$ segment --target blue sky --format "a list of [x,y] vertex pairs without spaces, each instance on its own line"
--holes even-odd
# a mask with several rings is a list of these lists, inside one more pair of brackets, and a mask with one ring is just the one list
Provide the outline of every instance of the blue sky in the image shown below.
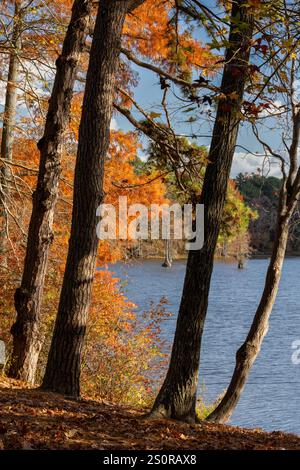
[[[257,167],[262,167],[262,158],[247,154],[243,148],[239,148],[239,145],[250,150],[252,152],[262,152],[262,148],[257,142],[253,135],[249,125],[243,123],[240,128],[238,143],[234,160],[231,177],[235,177],[240,172],[250,171],[255,171]],[[135,100],[147,111],[158,111],[162,96],[158,78],[156,74],[136,66],[133,66],[134,70],[138,72],[140,78],[139,83],[135,90]],[[171,108],[176,102],[177,112],[177,118],[173,123],[176,132],[185,134],[200,133],[203,136],[196,138],[199,145],[209,146],[212,126],[213,122],[209,124],[205,120],[199,131],[199,121],[192,125],[185,122],[190,115],[180,112],[179,102],[173,98],[169,100]],[[119,115],[115,115],[112,126],[126,131],[132,130],[132,126],[126,119]],[[264,131],[264,136],[274,148],[278,147],[280,142],[280,137],[279,133],[272,131],[268,132]],[[195,37],[204,43],[209,40],[203,29],[199,27],[195,29]],[[0,111],[3,110],[5,91],[5,83],[0,81]],[[19,110],[19,114],[25,114],[24,104]],[[207,1],[206,4],[212,9],[212,2]],[[37,83],[37,87],[42,93],[41,84]],[[219,81],[219,76],[217,76],[215,81]],[[268,172],[268,167],[265,167],[265,171]],[[276,168],[275,173],[279,173]],[[217,12],[216,6],[214,11]],[[139,114],[135,115],[140,118]],[[271,173],[274,174],[273,168]],[[146,145],[146,138],[144,142]]]
[[[251,127],[246,123],[242,123],[240,126],[237,146],[232,168],[231,176],[234,177],[240,172],[251,172],[260,167],[265,174],[272,174],[280,177],[279,164],[273,161],[271,166],[265,163],[263,157],[247,154],[245,148],[254,153],[263,154],[262,146],[258,143],[252,132]],[[160,88],[158,77],[152,72],[133,65],[133,69],[138,72],[140,78],[139,83],[135,91],[135,100],[147,111],[153,110],[158,110],[157,106],[161,101],[162,94]],[[262,134],[265,140],[270,144],[272,148],[278,150],[281,146],[281,138],[280,134],[274,130],[268,130],[264,127]],[[202,136],[197,139],[197,144],[202,145],[209,146],[210,142],[210,138],[205,136],[211,136],[213,121],[209,124],[202,124],[200,132]],[[186,133],[197,132],[199,125],[197,122],[193,126],[179,122],[175,122],[174,126],[176,133]],[[194,37],[204,44],[211,41],[204,29],[195,24]],[[116,120],[118,127],[125,130],[132,130],[132,127],[123,116],[117,115]],[[219,8],[216,4],[217,2],[209,0],[204,0],[202,3],[207,6],[217,14],[220,13]],[[275,123],[274,119],[268,118],[268,127],[274,127]],[[220,83],[221,72],[213,79],[216,84]],[[181,120],[187,120],[190,115],[181,114]],[[217,51],[218,54],[222,55],[222,51]],[[174,101],[171,98],[170,103]],[[137,119],[140,116],[136,114]]]
[[[161,92],[157,76],[152,72],[136,67],[135,70],[139,72],[140,80],[135,92],[135,99],[146,111],[157,110],[161,100]],[[232,169],[231,177],[235,177],[240,172],[248,172],[255,171],[257,167],[262,167],[262,158],[247,155],[243,149],[237,147]],[[239,133],[238,144],[248,149],[253,152],[260,152],[263,150],[254,137],[248,124],[241,124]],[[115,115],[113,120],[112,127],[121,129],[125,131],[133,130],[131,124],[122,115]],[[197,122],[195,125],[185,124],[181,122],[176,124],[176,132],[185,133],[190,134],[193,127],[193,131],[197,131]],[[265,130],[264,135],[274,148],[279,145],[280,139],[280,135],[274,131],[266,132]],[[0,111],[2,111],[4,102],[5,92],[5,82],[0,82]],[[197,139],[197,144],[202,145],[209,146],[210,142],[210,137],[202,137]],[[204,124],[201,129],[201,134],[207,136],[211,135],[211,126]],[[19,113],[23,115],[27,112],[23,104],[19,109]],[[187,115],[179,114],[180,120],[187,119]],[[277,167],[272,169],[272,174],[279,174]],[[269,166],[265,166],[265,173],[269,170]],[[146,139],[143,141],[146,146]]]
[[[255,171],[259,166],[265,174],[279,175],[278,163],[273,163],[271,167],[265,162],[265,165],[261,156],[248,155],[243,148],[245,148],[254,153],[257,152],[262,153],[262,148],[253,135],[251,128],[246,122],[240,125],[238,143],[232,169],[231,176],[234,177],[240,172],[250,172]],[[159,110],[158,106],[161,101],[162,96],[157,75],[147,70],[135,67],[140,77],[139,84],[135,90],[135,100],[147,111]],[[264,130],[264,137],[268,142],[272,144],[273,148],[280,146],[280,135],[274,131],[268,131]],[[133,130],[132,124],[128,123],[127,119],[120,115],[115,115],[115,122],[119,128],[126,131]],[[191,134],[191,126],[188,124],[178,124],[175,132]],[[203,123],[201,130],[201,135],[211,136],[211,125]],[[196,140],[199,145],[209,146],[210,142],[210,137],[201,137]],[[195,132],[197,127],[197,123],[193,126]],[[184,119],[188,119],[186,115],[181,115]],[[136,113],[136,118],[140,115]]]

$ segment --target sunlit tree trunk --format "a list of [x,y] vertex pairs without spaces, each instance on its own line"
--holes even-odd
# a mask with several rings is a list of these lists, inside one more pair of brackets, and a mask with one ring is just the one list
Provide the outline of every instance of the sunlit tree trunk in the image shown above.
[[57,200],[60,171],[60,154],[63,134],[67,127],[70,116],[70,107],[79,59],[85,45],[92,5],[90,1],[84,0],[75,0],[72,11],[72,16],[65,37],[61,54],[56,62],[57,70],[46,119],[44,135],[37,145],[40,152],[40,161],[37,185],[33,197],[33,205],[29,228],[25,260],[21,286],[15,291],[15,306],[17,314],[17,318],[11,330],[13,337],[13,350],[8,376],[29,382],[34,382],[37,363],[43,340],[40,329],[40,314],[49,250],[53,237],[52,227],[55,205]]
[[228,96],[234,93],[234,99],[227,98],[226,102],[220,103],[218,107],[208,159],[209,163],[206,170],[200,202],[205,205],[205,240],[203,249],[189,252],[185,279],[173,346],[169,367],[165,380],[155,401],[150,417],[167,417],[192,422],[196,421],[196,396],[198,380],[201,342],[208,303],[208,298],[215,251],[222,218],[231,167],[237,139],[239,123],[239,112],[242,103],[245,85],[248,78],[248,67],[254,20],[249,9],[245,6],[247,2],[239,0],[232,5],[232,17],[229,44],[226,53],[221,92]]
[[101,0],[99,6],[90,54],[90,61],[87,75],[80,129],[75,172],[72,223],[67,260],[57,317],[44,378],[42,386],[43,390],[49,390],[73,396],[80,396],[80,374],[83,346],[96,262],[99,241],[96,232],[97,219],[96,210],[103,200],[103,187],[104,165],[110,141],[110,124],[112,116],[115,78],[119,62],[122,30],[127,11],[133,3],[137,5],[142,2],[115,1]]
[[3,268],[7,267],[7,252],[8,248],[7,243],[8,226],[9,220],[7,208],[8,208],[10,187],[11,183],[11,168],[9,164],[13,162],[13,149],[18,93],[18,85],[20,70],[20,55],[22,44],[21,38],[22,24],[21,4],[20,0],[16,0],[15,3],[13,31],[10,46],[11,51],[9,57],[9,66],[6,91],[3,119],[1,147],[0,194],[0,218],[1,222],[0,231],[0,263]]

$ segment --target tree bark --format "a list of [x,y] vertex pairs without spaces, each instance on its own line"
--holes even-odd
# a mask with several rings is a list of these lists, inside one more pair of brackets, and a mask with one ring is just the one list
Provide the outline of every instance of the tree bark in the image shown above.
[[67,127],[70,116],[70,108],[79,60],[86,40],[92,6],[91,0],[75,0],[72,10],[72,16],[65,37],[61,54],[56,63],[57,70],[46,119],[44,134],[38,145],[40,153],[40,160],[37,186],[33,196],[33,205],[29,228],[25,260],[21,286],[15,291],[15,306],[17,314],[16,321],[12,327],[11,332],[13,336],[13,350],[8,376],[33,383],[34,381],[37,363],[43,340],[40,330],[40,313],[49,251],[53,238],[52,228],[55,205],[57,200],[60,171],[60,154],[63,134]]
[[236,406],[242,393],[250,372],[252,366],[260,351],[263,340],[268,330],[269,324],[269,320],[277,294],[281,277],[282,267],[285,256],[289,232],[289,224],[291,213],[285,213],[279,214],[276,237],[273,248],[272,255],[267,274],[263,293],[249,332],[245,341],[236,353],[236,365],[233,375],[226,393],[218,406],[207,418],[208,421],[223,423],[228,421]]
[[0,154],[1,156],[0,185],[0,218],[1,222],[0,233],[0,245],[1,265],[7,268],[7,241],[8,221],[7,204],[8,206],[11,178],[11,169],[9,165],[13,160],[13,149],[16,113],[18,93],[18,83],[20,70],[19,57],[22,45],[21,36],[21,27],[22,21],[21,8],[21,4],[20,0],[15,0],[14,21],[11,45],[12,52],[10,53],[9,64],[4,110],[2,131],[1,150]]
[[234,98],[221,102],[218,107],[208,159],[209,163],[206,170],[200,202],[205,205],[205,241],[202,250],[189,252],[182,296],[169,368],[164,382],[154,404],[150,417],[166,417],[191,422],[196,422],[196,396],[198,380],[201,341],[208,303],[208,297],[214,257],[227,190],[229,176],[237,139],[239,122],[239,112],[242,103],[245,85],[248,77],[248,67],[253,29],[253,18],[245,6],[247,2],[240,0],[233,3],[229,45],[226,52],[225,63],[221,88],[221,92],[227,95],[234,93]]
[[300,111],[292,104],[292,141],[289,150],[289,159],[290,165],[288,177],[284,175],[282,187],[280,194],[278,211],[277,216],[277,227],[270,261],[266,277],[263,293],[248,334],[245,341],[236,354],[236,365],[228,388],[223,398],[217,407],[207,418],[208,421],[224,423],[230,418],[237,404],[245,386],[253,364],[260,351],[263,340],[268,331],[269,323],[269,319],[277,296],[289,235],[289,224],[298,202],[299,197],[300,169],[297,170],[298,153],[300,132]]
[[74,187],[72,223],[68,255],[58,311],[42,389],[78,397],[80,393],[80,375],[82,352],[86,328],[87,316],[89,308],[99,242],[96,232],[97,219],[96,212],[103,199],[103,187],[104,165],[110,141],[110,124],[112,115],[115,78],[119,60],[122,30],[126,13],[131,2],[121,0],[115,1],[101,0],[98,11],[91,49],[80,128]]
[[166,239],[164,242],[164,252],[165,250],[164,257],[164,261],[161,267],[170,268],[172,267],[172,263],[171,246],[171,241],[170,239]]

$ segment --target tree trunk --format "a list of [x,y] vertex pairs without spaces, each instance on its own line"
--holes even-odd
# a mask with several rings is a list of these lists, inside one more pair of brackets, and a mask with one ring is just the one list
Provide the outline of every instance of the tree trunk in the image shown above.
[[8,221],[7,205],[8,205],[11,180],[11,169],[9,165],[13,160],[13,147],[18,91],[18,82],[20,70],[19,55],[22,46],[21,41],[21,28],[22,18],[20,0],[15,1],[14,22],[11,46],[12,50],[9,59],[9,66],[4,109],[2,130],[1,151],[0,155],[2,160],[0,174],[0,218],[1,222],[0,233],[0,245],[1,265],[7,268],[7,243]]
[[238,350],[236,356],[236,366],[229,386],[224,397],[217,407],[207,418],[208,421],[224,423],[229,419],[237,404],[242,393],[250,372],[252,366],[260,351],[263,340],[268,330],[269,320],[277,294],[281,276],[283,262],[285,255],[289,232],[289,221],[292,213],[287,214],[279,214],[277,232],[273,248],[272,255],[267,274],[263,293],[249,332],[245,342]]
[[239,112],[242,103],[245,85],[248,75],[248,66],[253,28],[253,19],[249,12],[244,6],[247,2],[240,0],[233,3],[231,28],[228,48],[226,52],[225,63],[221,88],[221,92],[227,95],[234,93],[232,98],[220,103],[218,107],[208,159],[209,163],[206,170],[200,202],[205,205],[205,241],[202,249],[189,252],[183,291],[169,368],[163,385],[156,399],[150,417],[167,417],[192,422],[196,421],[196,396],[198,379],[201,341],[208,303],[208,297],[214,257],[227,190],[229,176],[237,139],[239,122]]
[[164,242],[165,253],[164,260],[162,267],[169,268],[173,267],[172,266],[172,262],[171,247],[171,241],[170,239],[166,239]]
[[8,376],[30,382],[34,382],[37,363],[43,340],[40,330],[40,312],[48,258],[49,249],[53,239],[52,227],[55,205],[57,200],[60,171],[60,153],[63,134],[67,127],[70,116],[70,109],[78,63],[86,40],[92,6],[90,0],[75,0],[73,7],[71,20],[64,40],[62,52],[56,63],[57,69],[45,125],[44,135],[37,145],[40,151],[40,162],[37,186],[33,196],[33,205],[29,228],[26,254],[21,285],[15,292],[15,306],[17,314],[16,321],[12,327],[11,332],[13,336],[13,350],[11,363]]
[[112,115],[115,77],[119,61],[122,30],[129,2],[122,0],[116,1],[100,0],[90,55],[79,135],[79,139],[75,173],[72,223],[68,254],[60,300],[57,316],[42,389],[49,390],[76,397],[80,396],[80,375],[82,352],[86,328],[87,315],[91,299],[91,293],[99,241],[96,232],[97,219],[96,210],[103,200],[103,187],[104,165],[110,141],[110,124]]

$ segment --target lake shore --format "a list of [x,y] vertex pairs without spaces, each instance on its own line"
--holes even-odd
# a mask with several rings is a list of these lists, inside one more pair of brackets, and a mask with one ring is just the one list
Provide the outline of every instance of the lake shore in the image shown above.
[[[300,392],[299,365],[294,364],[292,360],[293,350],[292,346],[294,341],[299,339],[300,325],[298,306],[300,302],[299,257],[295,258],[288,257],[284,265],[283,274],[276,304],[271,318],[269,331],[245,389],[242,398],[231,419],[231,424],[246,428],[261,428],[271,431],[279,429],[300,435],[300,418],[297,398]],[[198,393],[209,406],[226,390],[232,374],[236,352],[244,340],[247,333],[260,297],[268,265],[268,258],[247,260],[245,269],[239,270],[236,262],[216,262],[212,278],[211,293],[203,340],[203,351],[200,370]],[[121,263],[108,267],[124,287],[124,294],[137,306],[136,311],[138,316],[149,310],[151,303],[158,305],[162,297],[167,300],[165,307],[172,315],[162,322],[160,335],[164,345],[164,351],[168,351],[173,339],[185,272],[185,261],[175,261],[171,269],[162,268],[162,262],[157,260],[137,260],[126,264]]]
[[[146,260],[156,261],[154,260],[163,261],[164,259],[163,253],[158,255],[142,257],[144,256],[130,258],[130,261],[138,260],[142,261],[143,260],[148,261]],[[265,252],[263,253],[254,253],[247,257],[246,260],[267,259],[271,257],[272,252]],[[229,255],[227,256],[215,256],[215,261],[233,262],[237,262],[237,259],[235,255]],[[286,254],[285,258],[300,258],[300,252],[291,252]],[[173,259],[173,261],[187,261],[187,255],[177,255]]]
[[21,382],[0,378],[0,449],[5,450],[110,450],[167,450],[222,450],[300,450],[300,437],[279,431],[268,433],[260,429],[248,429],[232,426],[204,423],[200,425],[190,425],[167,420],[143,420],[144,410],[135,410],[110,403],[85,399],[74,401],[52,393],[43,393],[37,390],[27,388]]

